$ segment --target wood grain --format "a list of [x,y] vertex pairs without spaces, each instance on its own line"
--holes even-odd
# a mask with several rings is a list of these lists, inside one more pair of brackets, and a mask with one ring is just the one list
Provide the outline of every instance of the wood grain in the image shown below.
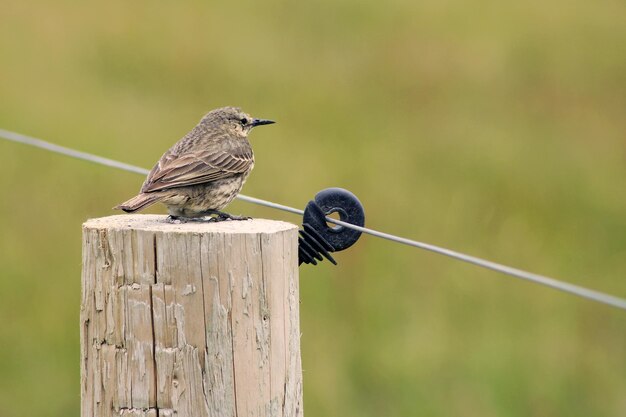
[[261,220],[209,223],[167,224],[163,215],[121,215],[89,220],[83,226],[83,261],[81,317],[81,404],[83,417],[146,416],[302,416],[302,377],[300,356],[297,227],[284,222]]

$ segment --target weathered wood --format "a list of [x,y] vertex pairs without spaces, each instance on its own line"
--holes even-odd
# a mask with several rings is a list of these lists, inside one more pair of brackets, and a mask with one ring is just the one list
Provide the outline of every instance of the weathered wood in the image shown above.
[[282,222],[262,220],[207,223],[167,224],[163,215],[121,215],[89,220],[83,226],[83,262],[81,316],[81,405],[83,417],[135,416],[149,417],[180,416],[302,416],[302,381],[300,351],[297,237],[297,226]]

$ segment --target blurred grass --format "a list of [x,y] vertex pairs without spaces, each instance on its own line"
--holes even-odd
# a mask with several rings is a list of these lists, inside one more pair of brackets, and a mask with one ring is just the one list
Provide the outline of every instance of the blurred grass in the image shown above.
[[[100,5],[71,1],[3,1],[0,17],[0,126],[148,168],[210,108],[235,104],[257,116],[274,118],[280,123],[251,135],[258,163],[243,192],[301,208],[322,187],[347,187],[363,200],[371,227],[441,245],[619,295],[626,295],[626,25],[626,3],[619,1],[496,2],[492,1],[289,2],[276,0],[234,3],[115,1]],[[301,268],[304,385],[306,415],[345,416],[620,416],[626,414],[626,315],[621,312],[425,253],[364,236],[355,247],[339,255],[340,267]],[[2,417],[79,415],[78,315],[80,283],[80,225],[86,218],[113,214],[109,208],[137,192],[142,178],[8,143],[0,143],[0,214],[4,220],[0,237],[0,408]],[[233,212],[299,222],[287,214],[235,202]]]

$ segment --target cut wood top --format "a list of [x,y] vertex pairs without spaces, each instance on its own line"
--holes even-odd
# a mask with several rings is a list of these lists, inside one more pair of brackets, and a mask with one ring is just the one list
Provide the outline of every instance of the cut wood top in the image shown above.
[[83,225],[84,228],[93,229],[119,229],[183,233],[210,233],[214,232],[221,233],[244,234],[273,233],[284,231],[292,229],[297,229],[297,225],[281,221],[262,219],[257,219],[241,221],[204,222],[194,222],[175,224],[166,222],[167,216],[163,215],[139,214],[123,214],[91,219],[87,220]]

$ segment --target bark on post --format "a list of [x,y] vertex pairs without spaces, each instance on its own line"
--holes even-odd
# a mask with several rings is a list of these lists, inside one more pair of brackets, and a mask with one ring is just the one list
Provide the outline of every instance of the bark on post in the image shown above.
[[300,352],[297,227],[283,222],[264,220],[207,223],[167,224],[161,215],[121,215],[89,220],[83,226],[83,256],[81,322],[81,413],[83,417],[136,416],[156,417],[237,416],[302,416],[302,381]]

